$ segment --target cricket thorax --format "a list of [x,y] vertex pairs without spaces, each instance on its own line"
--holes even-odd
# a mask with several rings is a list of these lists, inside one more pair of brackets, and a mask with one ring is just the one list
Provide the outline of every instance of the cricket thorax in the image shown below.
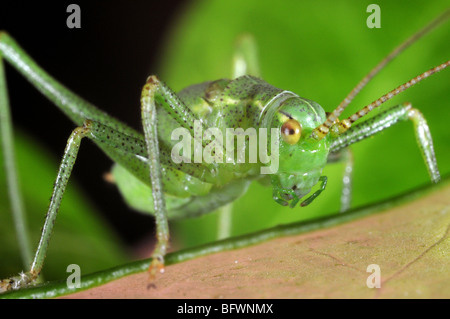
[[[289,119],[300,122],[303,137],[307,136],[315,127],[324,121],[325,113],[318,103],[300,97],[294,93],[277,88],[258,78],[251,76],[243,76],[232,80],[223,79],[211,82],[207,82],[189,87],[179,93],[180,97],[201,120],[206,128],[219,128],[225,137],[227,129],[240,129],[247,130],[254,129],[259,140],[260,129],[266,129],[268,134],[266,144],[269,156],[271,152],[271,143],[276,142],[280,149],[280,169],[283,161],[290,162],[289,158],[301,156],[297,162],[303,162],[302,157],[306,156],[302,150],[303,155],[294,155],[300,151],[298,147],[286,144],[279,134],[272,136],[271,129],[277,129],[280,134],[283,124]],[[296,164],[288,163],[297,171]],[[245,145],[248,150],[248,138]],[[239,170],[243,168],[242,164],[240,168],[234,167]],[[301,175],[306,172],[302,169]],[[305,139],[301,138],[299,143]]]

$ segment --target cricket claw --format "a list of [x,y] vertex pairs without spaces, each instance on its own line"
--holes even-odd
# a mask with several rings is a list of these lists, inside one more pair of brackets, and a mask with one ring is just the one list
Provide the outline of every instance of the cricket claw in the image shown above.
[[33,273],[26,272],[28,273],[21,272],[19,275],[11,277],[6,279],[0,280],[0,293],[2,293],[8,291],[15,290],[26,287],[33,284],[38,276],[31,274]]
[[164,273],[164,258],[161,256],[155,256],[157,257],[153,257],[152,261],[149,266],[148,270],[149,276],[149,280],[151,283],[155,280],[157,273]]

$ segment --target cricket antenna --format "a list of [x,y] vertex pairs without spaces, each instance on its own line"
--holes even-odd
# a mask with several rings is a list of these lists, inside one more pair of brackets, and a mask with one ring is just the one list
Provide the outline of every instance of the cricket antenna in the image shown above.
[[[438,25],[446,20],[450,17],[450,9],[447,10],[422,29],[413,35],[397,47],[368,73],[350,92],[332,113],[330,113],[324,123],[315,128],[311,135],[312,138],[319,140],[327,135],[331,126],[333,125],[340,115],[351,102],[354,98],[368,83],[372,79],[392,60],[412,44],[417,41],[423,36],[429,32]],[[388,98],[388,99],[404,90],[414,84],[413,83]],[[445,63],[424,73],[425,74],[437,68],[441,68]],[[430,74],[419,79],[417,82],[438,71],[435,71]],[[386,96],[397,90],[398,88],[385,95]],[[377,101],[367,106],[363,110],[359,111],[361,112]],[[419,76],[406,83],[408,83],[420,77]],[[388,100],[387,99],[380,103],[380,104]],[[379,99],[380,101],[384,96]]]
[[385,102],[414,85],[433,74],[438,72],[444,69],[450,65],[450,60],[441,64],[417,76],[386,94],[382,96],[378,99],[363,108],[346,119],[342,120],[337,123],[340,134],[348,130],[353,122],[368,114],[371,111]]

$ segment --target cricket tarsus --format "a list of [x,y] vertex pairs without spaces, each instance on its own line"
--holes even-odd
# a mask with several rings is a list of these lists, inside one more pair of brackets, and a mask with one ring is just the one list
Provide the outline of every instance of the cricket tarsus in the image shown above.
[[[68,90],[45,72],[5,33],[0,32],[0,58],[9,62],[75,123],[76,127],[69,139],[61,162],[40,240],[29,272],[0,281],[0,290],[18,289],[34,283],[42,269],[53,227],[82,139],[86,137],[93,141],[116,163],[112,173],[118,187],[132,207],[138,205],[126,196],[128,181],[132,179],[146,190],[145,199],[151,199],[143,210],[155,216],[157,241],[148,270],[151,287],[157,274],[164,271],[164,260],[169,244],[168,219],[196,216],[213,211],[234,201],[245,193],[251,181],[271,182],[274,200],[280,204],[293,208],[305,197],[299,206],[307,206],[324,191],[328,179],[321,173],[328,162],[345,161],[342,202],[343,211],[350,208],[353,157],[346,147],[375,134],[401,121],[412,121],[417,141],[432,181],[437,182],[440,178],[429,128],[422,114],[408,103],[397,105],[372,118],[353,126],[352,123],[400,92],[436,72],[450,65],[450,61],[428,71],[387,94],[345,120],[339,121],[338,117],[344,108],[375,74],[400,52],[449,16],[448,12],[439,18],[397,48],[363,79],[334,112],[327,116],[320,105],[288,91],[277,88],[254,76],[239,74],[243,70],[259,71],[254,62],[244,59],[254,59],[256,55],[249,36],[243,41],[235,72],[239,77],[202,83],[188,87],[177,94],[155,76],[150,76],[142,88],[141,111],[143,134],[132,129],[93,106]],[[169,133],[183,127],[194,139],[191,143],[206,147],[206,142],[198,140],[197,131],[212,127],[218,129],[224,136],[228,128],[242,129],[244,133],[251,129],[265,129],[272,134],[265,143],[271,154],[272,162],[261,159],[251,163],[239,162],[237,153],[250,147],[251,135],[247,136],[240,148],[233,148],[233,153],[214,151],[214,161],[175,163],[171,154],[176,144]],[[0,77],[0,95],[6,96],[6,81]],[[9,108],[8,101],[0,98],[0,111]],[[13,154],[12,146],[7,146],[4,153]],[[184,155],[196,155],[191,147]],[[317,184],[320,188],[307,196]],[[3,145],[12,145],[12,141],[8,141]],[[0,125],[5,126],[3,116]],[[253,66],[249,68],[242,63]]]

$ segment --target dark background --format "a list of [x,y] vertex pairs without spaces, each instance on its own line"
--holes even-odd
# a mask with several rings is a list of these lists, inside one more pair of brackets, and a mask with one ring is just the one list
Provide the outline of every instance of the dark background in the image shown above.
[[[171,26],[186,5],[186,1],[178,0],[152,1],[2,1],[0,12],[0,30],[7,30],[39,65],[67,87],[95,105],[135,128],[141,130],[139,102],[140,90],[147,76],[158,71],[158,53]],[[115,186],[106,183],[102,176],[111,166],[112,162],[90,142],[83,142],[79,154],[72,177],[77,182],[94,205],[110,222],[115,230],[122,235],[125,243],[131,245],[151,234],[154,226],[153,218],[135,213],[130,214]],[[74,126],[66,117],[11,67],[7,66],[6,69],[14,127],[24,131],[36,139],[58,158],[62,156],[66,142]],[[78,4],[81,9],[81,29],[69,29],[66,25],[66,18],[71,14],[66,12],[67,6],[72,3]]]

